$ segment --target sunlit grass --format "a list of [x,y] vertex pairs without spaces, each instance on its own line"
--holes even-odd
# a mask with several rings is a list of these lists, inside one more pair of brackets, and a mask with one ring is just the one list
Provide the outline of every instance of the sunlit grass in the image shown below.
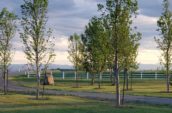
[[35,96],[31,96],[25,95],[15,94],[5,95],[5,96],[1,94],[0,97],[0,113],[163,113],[163,112],[167,113],[171,113],[172,111],[171,106],[160,105],[156,106],[154,105],[150,105],[135,103],[127,103],[125,106],[118,108],[115,107],[115,101],[114,103],[110,102],[99,101],[95,101],[81,98],[68,96],[49,96],[44,100],[35,100]]

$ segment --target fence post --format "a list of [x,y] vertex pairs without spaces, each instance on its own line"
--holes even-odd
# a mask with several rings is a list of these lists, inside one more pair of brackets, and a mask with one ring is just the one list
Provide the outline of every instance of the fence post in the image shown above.
[[87,81],[89,78],[89,73],[87,71]]
[[27,77],[30,78],[30,74],[28,70],[27,75]]
[[74,75],[75,75],[74,78],[76,81],[76,72],[75,70]]
[[157,80],[157,72],[155,72],[155,80]]
[[63,70],[62,74],[62,78],[64,81],[65,77],[65,74]]
[[143,73],[141,71],[141,81],[143,78]]
[[102,73],[100,73],[100,80],[102,80]]
[[130,76],[131,74],[130,80],[131,78],[131,85],[130,83],[131,87],[130,85],[132,91],[132,86],[133,82],[132,84],[133,80],[133,72],[131,72]]

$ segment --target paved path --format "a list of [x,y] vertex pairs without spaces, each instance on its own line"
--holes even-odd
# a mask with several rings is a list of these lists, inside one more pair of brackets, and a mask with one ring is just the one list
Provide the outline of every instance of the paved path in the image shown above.
[[[102,93],[85,92],[68,91],[64,91],[50,90],[46,90],[46,94],[55,95],[67,95],[80,97],[85,98],[101,100],[114,101],[115,101],[115,96],[114,94]],[[128,102],[139,102],[151,104],[163,104],[172,105],[172,98],[165,98],[151,97],[139,96],[135,96],[125,95],[125,100]],[[12,82],[9,82],[9,91],[13,91],[20,92],[28,93],[29,94],[34,92],[37,91],[33,88],[24,87],[18,86]],[[1,90],[3,88],[2,83],[3,83],[0,77],[0,86]]]

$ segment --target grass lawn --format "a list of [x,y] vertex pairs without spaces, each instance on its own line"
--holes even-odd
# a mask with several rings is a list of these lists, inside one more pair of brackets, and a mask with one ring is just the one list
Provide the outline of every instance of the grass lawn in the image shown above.
[[[133,82],[133,89],[129,91],[126,91],[126,94],[133,95],[149,96],[164,97],[168,97],[172,98],[172,94],[170,93],[165,93],[166,88],[166,84],[165,80],[145,80],[134,79]],[[75,88],[75,81],[73,80],[63,80],[55,79],[55,85],[53,86],[46,86],[46,89],[60,90],[77,91],[81,91],[98,92],[111,93],[115,93],[115,86],[111,86],[111,84],[106,82],[107,83],[102,83],[101,89],[96,88],[98,87],[96,83],[94,86],[91,86],[89,82],[90,81],[81,81],[80,84],[80,88]],[[37,86],[36,85],[36,79],[34,78],[29,78],[29,79],[25,76],[19,76],[11,78],[14,81],[16,81],[16,83],[22,86],[33,87]],[[122,83],[121,81],[121,85],[122,86]],[[123,88],[121,87],[121,89]]]
[[34,100],[35,96],[31,96],[25,95],[15,94],[5,95],[0,94],[0,113],[171,113],[172,111],[171,106],[164,106],[166,105],[157,106],[142,104],[134,104],[130,103],[125,106],[126,107],[116,108],[111,102],[97,101],[90,100],[86,99],[68,96],[49,96],[48,95],[47,100]]

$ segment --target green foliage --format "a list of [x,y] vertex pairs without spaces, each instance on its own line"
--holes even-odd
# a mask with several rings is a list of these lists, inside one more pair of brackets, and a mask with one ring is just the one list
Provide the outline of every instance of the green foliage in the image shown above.
[[[116,92],[117,100],[117,105],[120,105],[120,97],[119,78],[119,74],[120,66],[127,65],[131,62],[134,63],[135,63],[137,50],[138,47],[134,46],[137,45],[138,41],[136,41],[136,42],[131,39],[131,37],[133,38],[131,31],[132,33],[131,25],[132,27],[132,17],[137,14],[138,6],[137,0],[106,0],[106,4],[105,6],[101,4],[98,5],[99,11],[103,12],[102,13],[102,17],[107,19],[105,20],[107,20],[105,25],[111,33],[110,34],[110,38],[113,49],[112,49],[114,52],[112,56],[114,56],[114,73],[116,82],[116,86],[117,94]],[[127,63],[128,60],[133,60],[128,62]],[[132,45],[134,47],[131,47],[131,43]]]
[[39,68],[44,58],[48,58],[45,56],[49,53],[50,49],[52,52],[52,46],[54,46],[53,39],[50,39],[51,33],[51,29],[46,30],[47,15],[46,17],[48,5],[48,0],[25,0],[23,5],[21,5],[22,11],[22,21],[21,23],[23,27],[23,33],[20,34],[22,40],[25,47],[25,49],[24,51],[30,64],[33,64],[33,66],[35,62],[38,62]]
[[12,44],[12,40],[14,37],[16,30],[16,22],[17,16],[13,13],[10,12],[5,8],[4,7],[0,13],[0,61],[1,65],[0,66],[4,80],[4,92],[6,95],[7,91],[8,77],[8,73],[9,67],[12,61],[12,54],[13,56],[12,49],[13,49]]
[[96,17],[93,17],[90,21],[88,25],[87,25],[85,29],[85,33],[83,34],[82,35],[82,39],[84,46],[84,51],[85,61],[84,63],[86,68],[88,72],[93,73],[98,73],[104,71],[106,69],[106,65],[108,54],[108,49],[109,51],[108,44],[109,39],[108,41],[107,33],[103,25],[103,24],[102,20]]
[[68,54],[69,52],[69,57],[68,57],[70,61],[70,62],[74,64],[75,70],[81,69],[82,67],[81,62],[82,64],[82,55],[81,51],[82,47],[81,37],[75,33],[71,36],[70,37],[68,40],[69,41],[69,45],[68,49],[69,47]]
[[4,7],[0,13],[0,55],[1,63],[6,66],[7,69],[10,64],[12,60],[12,44],[11,42],[14,37],[16,30],[16,20],[17,18],[15,14],[10,12],[5,8]]
[[39,92],[40,76],[41,65],[45,65],[45,70],[51,62],[53,62],[55,56],[53,46],[54,48],[54,37],[51,37],[51,29],[46,30],[48,29],[46,27],[47,19],[48,1],[49,0],[24,0],[24,4],[22,6],[21,4],[22,18],[21,24],[23,28],[23,33],[20,33],[20,36],[23,42],[24,46],[24,51],[28,60],[29,64],[33,65],[33,69],[36,69],[37,83],[38,84],[37,89],[37,97],[39,96]]
[[138,65],[136,60],[138,51],[139,43],[140,38],[141,40],[141,34],[136,32],[136,33],[134,32],[133,34],[133,31],[128,31],[131,33],[129,33],[125,36],[123,38],[123,47],[121,51],[121,53],[119,53],[119,57],[120,55],[119,60],[120,64],[119,64],[121,69],[120,70],[125,68],[129,71],[131,71],[138,68]]
[[162,52],[161,63],[164,65],[166,72],[165,72],[167,76],[167,92],[169,92],[170,78],[170,71],[172,55],[172,12],[170,10],[169,2],[168,0],[164,0],[163,3],[163,12],[157,23],[157,24],[159,28],[156,30],[160,32],[160,36],[162,37],[158,38],[155,38],[156,43],[157,41],[158,47]]
[[69,47],[67,48],[69,48],[68,52],[69,54],[69,58],[68,56],[69,60],[73,63],[75,69],[76,81],[76,87],[79,87],[78,80],[78,70],[82,68],[82,62],[83,58],[82,49],[83,46],[81,41],[81,37],[75,33],[68,39],[69,43]]
[[84,34],[82,34],[82,39],[84,48],[83,49],[83,55],[84,57],[83,64],[85,68],[92,76],[92,86],[94,83],[95,74],[99,74],[99,87],[100,89],[100,84],[102,72],[107,69],[107,63],[109,56],[109,42],[108,33],[105,28],[104,25],[103,20],[101,18],[93,17],[90,21],[88,25],[86,26]]

